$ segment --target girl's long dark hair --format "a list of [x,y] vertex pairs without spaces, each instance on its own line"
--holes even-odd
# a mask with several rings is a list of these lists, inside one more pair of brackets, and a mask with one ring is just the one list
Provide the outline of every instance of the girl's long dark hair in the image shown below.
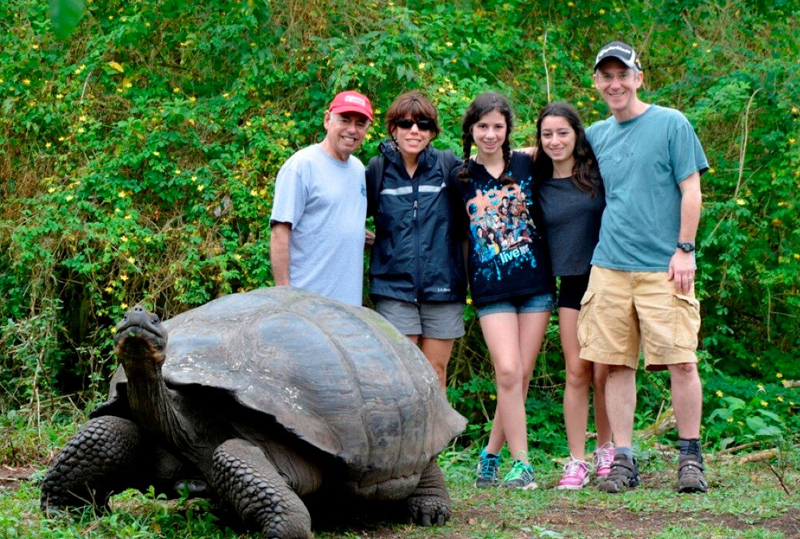
[[582,122],[578,113],[571,105],[565,102],[551,102],[540,113],[537,120],[537,130],[536,141],[537,151],[534,161],[535,177],[541,180],[553,177],[553,162],[543,149],[541,134],[542,121],[549,116],[556,116],[565,118],[576,134],[576,140],[573,155],[575,162],[572,173],[572,181],[579,190],[590,192],[591,199],[596,197],[601,181],[598,170],[596,157],[586,137]]
[[513,129],[513,113],[507,99],[499,93],[493,92],[487,92],[477,96],[464,113],[462,124],[462,138],[464,166],[458,173],[459,180],[466,182],[470,180],[469,164],[472,145],[474,141],[472,134],[472,127],[485,115],[494,111],[498,111],[504,116],[507,126],[506,137],[502,145],[504,168],[499,179],[503,185],[514,182],[508,175],[511,157],[510,136]]

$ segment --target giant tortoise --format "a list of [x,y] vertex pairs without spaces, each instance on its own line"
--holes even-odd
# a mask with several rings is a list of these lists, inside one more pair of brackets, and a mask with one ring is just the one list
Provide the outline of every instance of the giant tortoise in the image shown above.
[[465,427],[465,420],[449,406],[433,371],[421,352],[379,315],[365,308],[349,306],[299,289],[280,286],[222,297],[163,322],[139,305],[128,311],[117,327],[114,346],[121,365],[113,377],[108,401],[91,414],[92,418],[62,449],[41,483],[41,507],[46,511],[90,504],[106,507],[110,495],[128,488],[148,489],[172,495],[181,488],[217,499],[266,537],[305,538],[311,535],[311,517],[301,498],[309,494],[356,497],[377,500],[406,500],[413,520],[421,525],[442,524],[450,516],[450,499],[435,457]]

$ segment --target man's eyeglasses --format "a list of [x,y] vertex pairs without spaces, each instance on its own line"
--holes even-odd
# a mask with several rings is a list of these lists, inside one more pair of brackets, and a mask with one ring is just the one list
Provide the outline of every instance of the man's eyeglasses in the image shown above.
[[434,130],[436,128],[436,124],[434,120],[430,119],[423,118],[415,121],[415,120],[408,118],[397,119],[394,123],[397,127],[405,129],[411,129],[415,124],[418,126],[419,130],[428,131]]

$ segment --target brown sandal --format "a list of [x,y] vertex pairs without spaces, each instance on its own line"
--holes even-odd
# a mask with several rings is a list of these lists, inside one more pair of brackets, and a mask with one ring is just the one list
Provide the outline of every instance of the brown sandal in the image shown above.
[[602,482],[598,486],[599,490],[610,493],[618,493],[625,489],[634,488],[640,484],[640,480],[638,466],[635,460],[631,461],[625,455],[617,454],[612,462],[610,473],[604,477]]
[[681,493],[705,493],[707,489],[707,482],[704,475],[704,468],[699,458],[693,455],[682,455],[679,460],[678,473],[678,491]]

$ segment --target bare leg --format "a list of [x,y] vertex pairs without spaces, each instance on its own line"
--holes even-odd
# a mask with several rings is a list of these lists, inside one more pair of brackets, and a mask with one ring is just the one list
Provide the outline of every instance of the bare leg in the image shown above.
[[597,436],[597,448],[601,447],[606,444],[613,441],[612,436],[612,432],[608,417],[606,403],[606,385],[609,369],[607,365],[592,362],[594,395],[593,399],[595,424]]
[[615,444],[619,447],[632,447],[632,435],[634,416],[636,404],[636,371],[630,368],[622,366],[611,366],[606,385],[606,406]]
[[440,382],[440,386],[445,390],[447,381],[447,366],[449,362],[454,342],[454,339],[440,339],[424,337],[421,340],[420,348],[434,369]]
[[702,406],[702,387],[696,365],[689,363],[670,365],[669,370],[671,379],[672,399],[678,429],[679,437],[686,439],[696,439],[700,437],[700,426]]
[[[498,313],[485,316],[480,319],[481,325],[495,368],[498,392],[498,406],[486,450],[491,453],[499,453],[504,443],[509,441],[509,449],[513,458],[517,458],[519,451],[524,450],[525,459],[520,459],[527,463],[527,431],[524,405],[531,376],[550,316],[550,312],[528,313],[517,315],[513,313]],[[502,403],[503,397],[510,399],[511,405],[505,406],[508,401]],[[509,434],[509,429],[515,429],[513,436]],[[513,414],[510,418],[506,418],[506,413]]]
[[565,357],[566,369],[566,385],[564,393],[563,406],[564,417],[570,455],[576,459],[586,461],[585,446],[589,407],[589,388],[592,381],[592,363],[579,358],[580,346],[577,335],[577,328],[578,310],[567,308],[559,308],[559,320],[560,338]]

